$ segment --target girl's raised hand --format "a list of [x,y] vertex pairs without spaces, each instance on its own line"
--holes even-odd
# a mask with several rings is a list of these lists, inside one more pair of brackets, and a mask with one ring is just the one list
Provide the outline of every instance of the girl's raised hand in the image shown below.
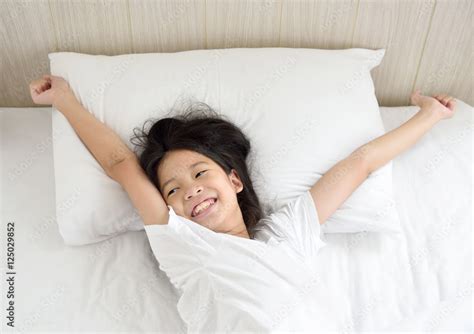
[[29,86],[32,99],[35,104],[47,105],[51,105],[55,106],[63,100],[67,98],[75,97],[68,83],[64,78],[57,76],[48,75],[44,75],[41,79],[37,79],[32,81]]
[[421,95],[420,90],[416,89],[411,95],[411,103],[420,107],[428,109],[437,114],[441,119],[445,119],[450,118],[454,115],[455,111],[456,102],[453,97],[446,94],[440,94],[431,96],[433,97]]

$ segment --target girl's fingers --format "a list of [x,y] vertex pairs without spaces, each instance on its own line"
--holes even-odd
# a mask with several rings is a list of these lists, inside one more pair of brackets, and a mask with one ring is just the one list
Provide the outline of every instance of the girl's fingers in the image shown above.
[[439,102],[446,106],[447,103],[451,97],[449,95],[445,94],[439,94],[434,96]]
[[39,94],[48,89],[51,88],[51,83],[45,79],[36,79],[38,80],[34,80],[30,85],[31,90],[35,92],[37,94]]
[[455,98],[451,96],[449,96],[444,99],[448,102],[453,99]]
[[43,79],[37,79],[35,80],[31,83],[33,86],[37,86],[40,85],[46,81]]
[[30,87],[32,90],[37,92],[41,84],[35,80],[35,81],[32,82],[30,86]]
[[439,95],[434,95],[434,96],[438,101],[442,103],[443,98],[444,98],[448,95],[444,94],[437,94]]
[[436,98],[440,103],[444,105],[444,103],[442,99],[442,95],[440,95],[437,97]]
[[443,95],[440,100],[441,103],[446,106],[449,101],[450,99],[451,101],[452,97],[447,95]]
[[453,99],[451,100],[447,103],[447,107],[452,110],[454,110],[456,103],[457,102]]

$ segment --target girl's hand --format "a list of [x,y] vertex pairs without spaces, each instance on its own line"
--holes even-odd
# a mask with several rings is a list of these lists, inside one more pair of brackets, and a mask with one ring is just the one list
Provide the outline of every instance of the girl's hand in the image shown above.
[[29,86],[32,99],[35,104],[52,105],[56,107],[60,104],[67,99],[75,98],[74,94],[71,89],[67,81],[61,77],[57,76],[48,75],[44,75],[41,79],[37,79],[32,81]]
[[446,94],[442,94],[434,95],[433,97],[421,95],[420,90],[416,89],[411,95],[411,103],[420,107],[431,111],[440,117],[440,119],[445,119],[450,118],[454,115],[455,111],[456,102],[453,97]]

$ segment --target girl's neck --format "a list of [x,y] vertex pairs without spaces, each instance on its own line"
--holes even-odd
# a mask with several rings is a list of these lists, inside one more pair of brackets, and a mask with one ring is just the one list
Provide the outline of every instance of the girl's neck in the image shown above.
[[244,227],[245,228],[237,233],[233,233],[232,231],[227,234],[229,234],[240,237],[248,239],[250,239],[250,237],[246,228]]

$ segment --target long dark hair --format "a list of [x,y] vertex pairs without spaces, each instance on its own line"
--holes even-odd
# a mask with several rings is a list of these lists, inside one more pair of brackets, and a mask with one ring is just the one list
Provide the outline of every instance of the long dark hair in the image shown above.
[[[187,149],[201,154],[211,159],[217,164],[229,175],[232,169],[236,170],[243,184],[243,190],[236,195],[250,238],[253,238],[254,228],[264,214],[259,200],[252,183],[247,166],[251,145],[246,135],[232,122],[224,115],[218,113],[207,104],[203,102],[194,102],[187,108],[179,109],[177,114],[172,117],[166,117],[158,120],[151,118],[145,121],[142,128],[133,128],[134,135],[131,140],[140,163],[147,176],[159,191],[159,182],[157,172],[160,163],[166,152],[179,149]],[[150,129],[146,129],[149,123],[153,124]]]

